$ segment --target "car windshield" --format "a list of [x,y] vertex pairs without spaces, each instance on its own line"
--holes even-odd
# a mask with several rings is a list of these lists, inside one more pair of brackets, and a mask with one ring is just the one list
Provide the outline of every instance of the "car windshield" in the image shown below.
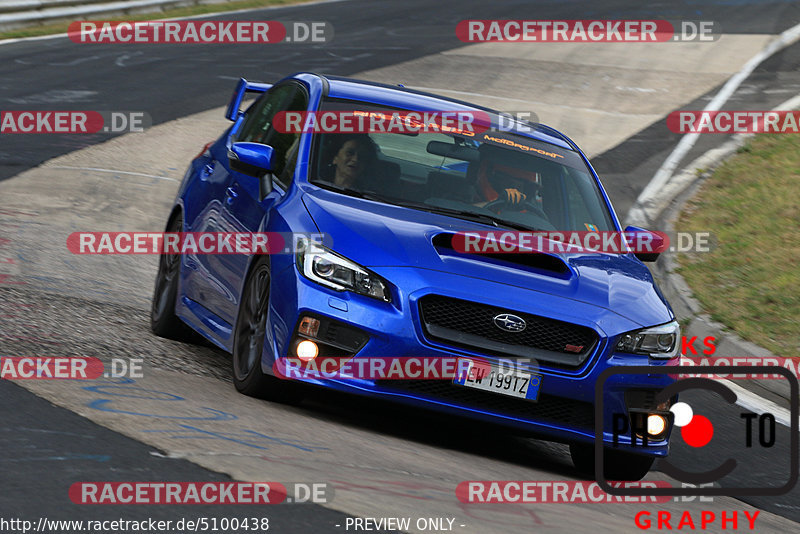
[[[421,133],[314,133],[311,183],[342,193],[510,228],[556,231],[606,231],[614,229],[611,217],[598,187],[582,159],[576,152],[511,132],[509,128],[468,131],[451,128],[444,131],[429,128]],[[320,112],[387,115],[410,112],[359,102],[329,100],[323,103]],[[484,113],[495,126],[500,122],[497,115]]]

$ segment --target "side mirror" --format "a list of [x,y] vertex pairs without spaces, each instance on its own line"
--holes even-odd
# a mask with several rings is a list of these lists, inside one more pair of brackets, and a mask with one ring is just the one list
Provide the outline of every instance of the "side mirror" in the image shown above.
[[258,178],[259,182],[259,201],[263,201],[266,196],[272,191],[272,178],[271,173],[275,167],[274,160],[274,149],[270,146],[257,143],[247,142],[239,142],[233,144],[228,152],[228,158],[231,169],[240,173]]
[[249,142],[239,142],[233,144],[228,152],[228,157],[231,168],[236,171],[255,177],[259,177],[271,172],[274,167],[273,163],[274,151],[271,146]]
[[667,249],[669,245],[669,240],[666,234],[662,232],[656,232],[633,226],[627,226],[624,231],[626,236],[626,240],[630,243],[634,251],[634,255],[642,262],[656,262],[662,252]]

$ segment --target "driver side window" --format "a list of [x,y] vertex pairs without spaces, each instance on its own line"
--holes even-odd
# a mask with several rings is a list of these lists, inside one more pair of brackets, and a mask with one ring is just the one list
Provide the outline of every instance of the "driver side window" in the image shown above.
[[236,141],[258,143],[272,146],[275,152],[275,168],[273,172],[277,182],[287,189],[293,175],[297,149],[300,138],[300,133],[283,133],[276,130],[272,125],[275,115],[281,111],[306,111],[308,104],[308,97],[304,88],[298,84],[290,83],[273,88],[262,96],[250,109],[238,134]]

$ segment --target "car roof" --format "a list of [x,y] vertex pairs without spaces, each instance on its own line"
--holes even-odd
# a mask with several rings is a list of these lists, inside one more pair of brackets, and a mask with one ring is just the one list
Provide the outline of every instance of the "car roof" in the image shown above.
[[[483,111],[495,114],[499,111],[470,103],[404,87],[400,85],[396,86],[363,80],[325,75],[319,75],[327,84],[327,96],[333,98],[362,101],[403,109],[412,106],[414,110],[427,111]],[[517,135],[528,137],[570,150],[576,150],[574,143],[567,137],[551,127],[541,124],[535,124],[535,127],[513,132]]]

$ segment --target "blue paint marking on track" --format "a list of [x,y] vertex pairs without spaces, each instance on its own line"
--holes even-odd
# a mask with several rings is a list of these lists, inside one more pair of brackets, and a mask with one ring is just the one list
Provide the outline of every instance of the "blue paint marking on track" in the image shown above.
[[214,415],[205,417],[201,416],[180,416],[146,413],[129,411],[113,408],[108,406],[109,403],[114,402],[112,399],[98,399],[87,404],[87,407],[100,411],[115,413],[119,414],[158,418],[180,420],[209,421],[229,421],[239,419],[233,414],[205,407],[199,408],[209,412]]
[[[99,385],[97,386],[88,386],[83,388],[84,390],[116,397],[143,399],[149,400],[169,402],[186,400],[184,398],[177,395],[172,394],[155,390],[144,389],[137,386],[132,387],[115,385]],[[119,390],[123,390],[134,391],[140,393],[144,393],[139,395],[130,393],[120,393]],[[146,395],[149,393],[155,394],[156,396]],[[159,399],[158,396],[164,396]],[[118,391],[110,391],[113,389]]]
[[143,432],[160,433],[168,433],[175,434],[167,437],[175,439],[219,439],[236,443],[260,450],[267,450],[271,447],[258,443],[262,441],[271,444],[289,446],[307,452],[311,452],[319,450],[330,450],[326,447],[312,445],[300,440],[289,440],[268,435],[252,430],[247,429],[236,432],[220,432],[203,429],[183,424],[176,425],[184,430],[169,429],[153,430],[147,430]]
[[[81,388],[109,398],[96,399],[87,403],[87,407],[99,411],[152,418],[158,418],[181,421],[231,421],[239,419],[236,415],[207,407],[198,408],[211,414],[208,416],[190,416],[168,415],[130,411],[110,406],[115,402],[125,403],[125,399],[141,399],[168,403],[187,400],[177,395],[161,391],[142,388],[136,385],[136,381],[128,378],[122,378],[95,385]],[[272,446],[289,446],[305,452],[312,452],[320,450],[330,450],[326,447],[313,445],[301,440],[286,439],[269,435],[250,429],[233,429],[227,432],[209,430],[185,424],[177,424],[171,428],[144,430],[142,432],[170,434],[166,437],[173,439],[211,439],[237,443],[254,449],[267,450]]]

